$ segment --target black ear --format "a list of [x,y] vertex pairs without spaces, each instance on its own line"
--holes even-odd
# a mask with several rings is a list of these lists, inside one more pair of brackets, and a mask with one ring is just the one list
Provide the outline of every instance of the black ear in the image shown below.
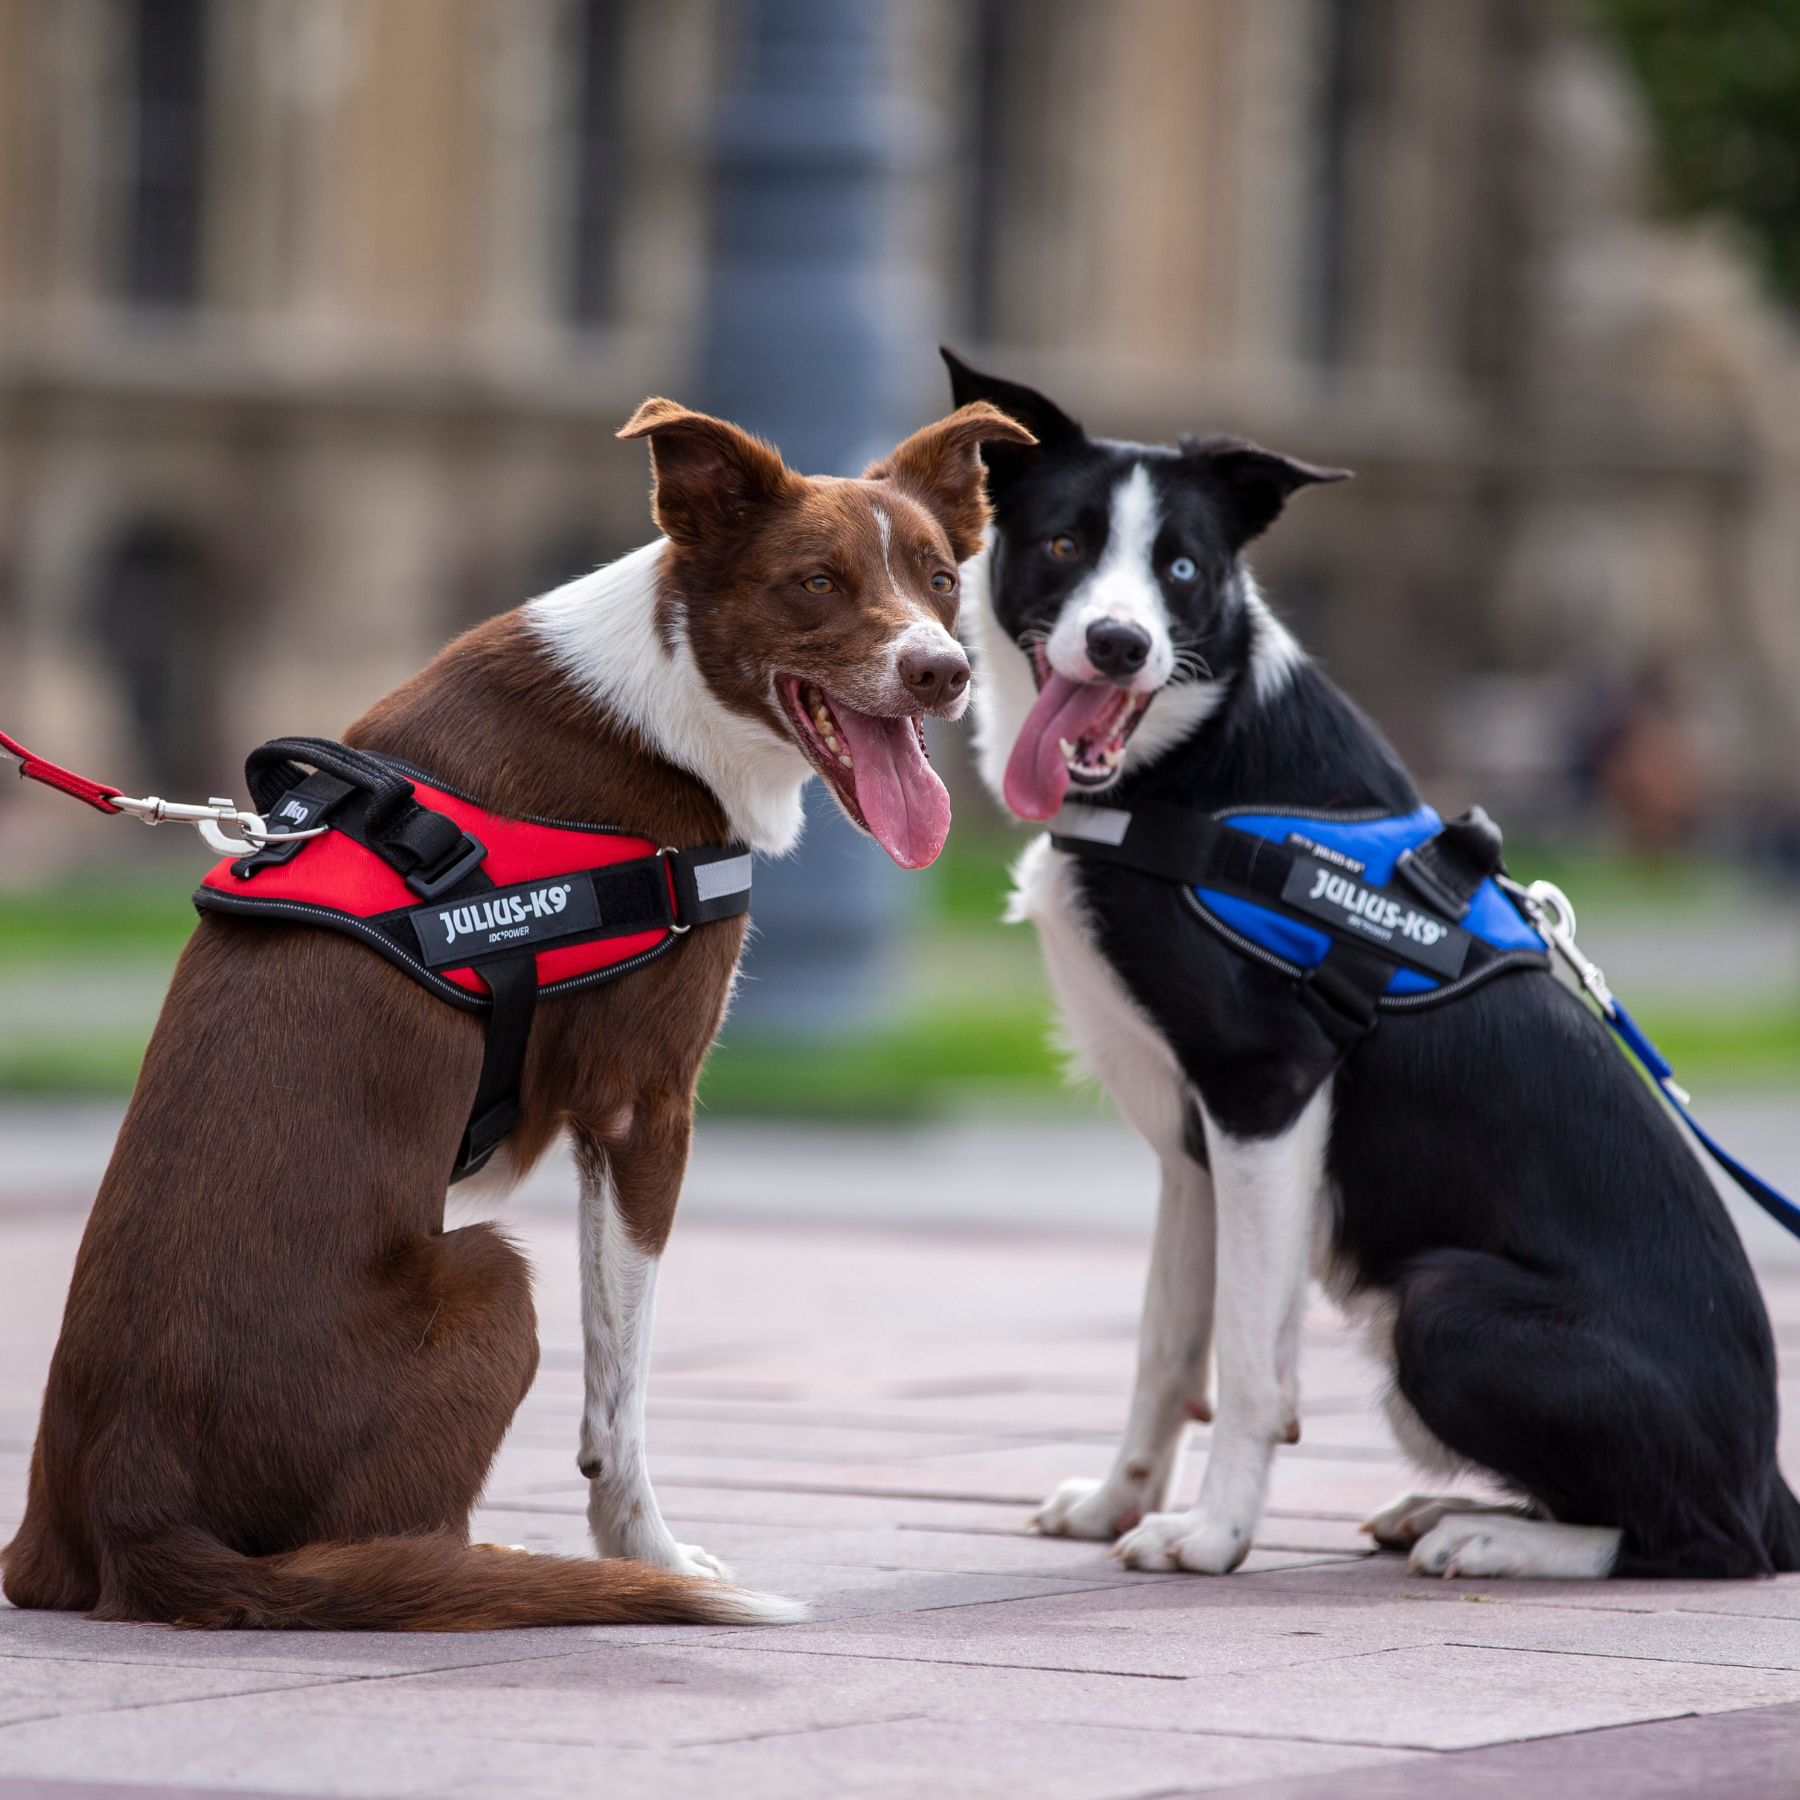
[[990,491],[1000,493],[1042,454],[1042,449],[1086,443],[1085,430],[1036,389],[973,369],[946,347],[940,345],[940,353],[950,373],[953,401],[958,408],[983,400],[1028,429],[1038,443],[1030,446],[984,441],[981,454],[988,470]]
[[1350,479],[1350,471],[1316,466],[1266,450],[1244,440],[1225,437],[1198,438],[1184,435],[1178,442],[1184,460],[1220,500],[1233,551],[1260,535],[1278,517],[1291,493],[1306,485]]

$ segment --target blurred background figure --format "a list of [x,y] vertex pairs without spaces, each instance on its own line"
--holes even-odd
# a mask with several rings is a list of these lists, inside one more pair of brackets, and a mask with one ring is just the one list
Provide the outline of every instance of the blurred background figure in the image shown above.
[[[1800,791],[1800,55],[1797,0],[0,0],[0,720],[35,747],[141,791],[234,792],[245,749],[276,731],[333,733],[462,628],[646,540],[644,456],[611,435],[644,394],[664,392],[760,426],[804,469],[844,471],[947,404],[935,341],[1046,388],[1098,432],[1149,439],[1231,430],[1359,475],[1297,507],[1256,559],[1277,607],[1388,732],[1446,811],[1480,798],[1518,840],[1675,845],[1717,856],[1794,842]],[[898,948],[919,920],[992,919],[1008,839],[949,732],[933,748],[956,794],[958,829],[946,868],[909,884],[819,811],[802,859],[762,882],[745,1026],[838,1030],[953,979],[969,994],[1016,954],[994,938],[939,942],[928,971]],[[0,875],[17,886],[138,849],[150,836],[0,787]],[[1649,668],[1668,678],[1602,718]]]

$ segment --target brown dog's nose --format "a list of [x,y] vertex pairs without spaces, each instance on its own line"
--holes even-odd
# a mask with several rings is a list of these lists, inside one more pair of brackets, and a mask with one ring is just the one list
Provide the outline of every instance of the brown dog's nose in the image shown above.
[[913,652],[902,657],[899,664],[901,677],[915,697],[927,707],[936,706],[961,694],[968,684],[971,668],[962,652],[952,649]]

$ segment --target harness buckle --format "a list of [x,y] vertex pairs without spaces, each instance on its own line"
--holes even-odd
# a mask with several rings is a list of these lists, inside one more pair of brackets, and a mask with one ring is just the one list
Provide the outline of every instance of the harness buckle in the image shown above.
[[[668,859],[681,855],[677,847],[661,846],[656,853],[665,863],[666,872]],[[692,930],[692,924],[671,923],[669,928],[673,935],[683,935]],[[670,883],[674,893],[679,894],[679,885]]]
[[404,878],[407,886],[423,899],[434,900],[476,869],[488,853],[485,844],[464,830],[458,845],[452,847],[449,862],[435,872],[415,871]]

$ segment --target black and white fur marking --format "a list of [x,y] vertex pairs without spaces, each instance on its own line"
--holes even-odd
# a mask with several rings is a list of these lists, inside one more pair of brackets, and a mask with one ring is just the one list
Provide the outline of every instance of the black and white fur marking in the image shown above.
[[[1760,1295],[1730,1218],[1673,1124],[1581,1001],[1542,972],[1512,972],[1440,1008],[1392,1015],[1346,1051],[1276,972],[1239,955],[1199,923],[1176,886],[1116,865],[1065,857],[1042,838],[1019,860],[1015,911],[1036,924],[1072,1041],[1161,1159],[1163,1176],[1134,1398],[1116,1465],[1103,1481],[1067,1481],[1035,1515],[1041,1530],[1107,1539],[1130,1566],[1223,1573],[1239,1565],[1259,1523],[1274,1446],[1298,1435],[1297,1342],[1308,1267],[1368,1329],[1393,1372],[1389,1412],[1407,1451],[1440,1473],[1481,1468],[1520,1498],[1510,1509],[1409,1494],[1369,1522],[1379,1543],[1409,1550],[1415,1573],[1482,1577],[1747,1576],[1800,1568],[1800,1508],[1777,1468],[1775,1347]],[[1206,812],[1229,806],[1415,809],[1414,783],[1377,731],[1302,653],[1257,595],[1240,553],[1318,471],[1231,440],[1185,441],[1179,451],[1094,439],[1036,391],[971,370],[948,356],[957,404],[988,398],[1037,434],[1038,447],[987,449],[995,521],[990,547],[965,568],[965,609],[977,658],[978,752],[994,791],[1044,677],[1106,678],[1081,656],[1094,616],[1137,626],[1151,639],[1140,670],[1111,678],[1150,699],[1112,767],[1070,745],[1072,779],[1117,807],[1155,798]],[[1211,1354],[1219,1370],[1212,1447],[1197,1503],[1169,1513],[1186,1419],[1206,1416]]]

